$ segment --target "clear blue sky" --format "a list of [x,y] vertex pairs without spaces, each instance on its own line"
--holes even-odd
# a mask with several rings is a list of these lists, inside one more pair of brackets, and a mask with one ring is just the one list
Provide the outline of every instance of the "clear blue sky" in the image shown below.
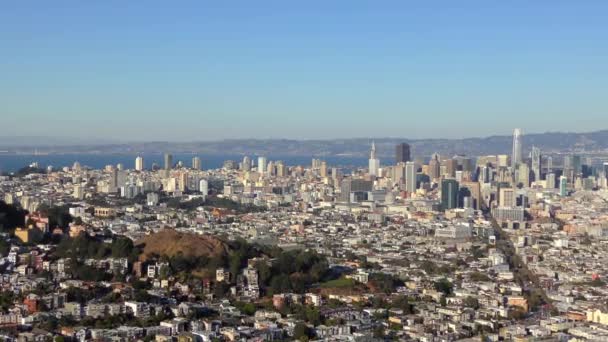
[[0,6],[0,111],[2,135],[36,135],[110,138],[124,140],[202,140],[246,137],[321,138],[344,137],[456,137],[510,134],[514,127],[522,127],[525,132],[608,129],[608,1],[465,1],[201,1],[9,1]]

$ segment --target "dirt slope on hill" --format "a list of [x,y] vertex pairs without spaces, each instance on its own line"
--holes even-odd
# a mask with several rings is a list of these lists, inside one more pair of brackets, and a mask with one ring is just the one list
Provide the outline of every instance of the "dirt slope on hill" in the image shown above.
[[167,229],[147,236],[137,242],[136,245],[142,245],[144,248],[139,260],[144,261],[154,255],[172,257],[181,253],[185,256],[209,256],[226,255],[228,252],[228,246],[222,241],[215,237],[208,235],[204,235],[181,233],[171,229]]

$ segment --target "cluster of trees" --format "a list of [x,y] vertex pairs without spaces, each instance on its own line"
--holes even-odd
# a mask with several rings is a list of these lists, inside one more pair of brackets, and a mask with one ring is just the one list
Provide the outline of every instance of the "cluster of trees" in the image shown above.
[[212,196],[205,199],[201,198],[197,198],[187,201],[182,201],[177,198],[169,198],[166,203],[169,208],[179,209],[188,211],[193,210],[199,207],[208,207],[221,208],[236,211],[234,212],[241,213],[259,212],[267,210],[266,208],[249,204],[242,204],[227,198],[221,198]]
[[38,167],[26,166],[21,168],[12,175],[18,177],[23,177],[32,174],[42,174],[46,173],[46,170]]
[[369,275],[369,280],[373,285],[375,287],[380,291],[388,294],[393,292],[396,288],[404,285],[404,282],[392,275],[383,273],[373,273]]
[[141,252],[140,247],[134,246],[133,242],[129,239],[124,237],[115,238],[111,243],[105,243],[86,234],[81,234],[75,238],[64,238],[59,244],[56,250],[55,255],[60,258],[87,259],[87,258],[100,259],[111,257],[116,258],[127,258],[131,261],[135,261]]
[[3,201],[0,201],[0,232],[11,233],[16,227],[23,226],[25,222],[25,217],[28,212],[13,205],[8,204]]
[[57,206],[51,206],[44,204],[39,206],[38,210],[41,214],[46,215],[49,219],[49,227],[52,229],[56,227],[59,227],[65,230],[73,220],[72,216],[69,213],[69,205]]
[[275,262],[269,266],[266,262],[260,261],[256,265],[259,275],[259,280],[262,288],[269,295],[274,293],[287,292],[303,293],[313,284],[326,280],[329,275],[329,269],[327,260],[323,257],[314,252],[308,251],[282,251],[276,258]]

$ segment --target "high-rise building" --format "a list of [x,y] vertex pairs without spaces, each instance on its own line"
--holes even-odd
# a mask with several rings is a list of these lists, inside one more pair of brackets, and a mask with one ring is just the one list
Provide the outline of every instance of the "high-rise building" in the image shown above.
[[431,180],[438,179],[440,176],[441,164],[439,160],[439,156],[436,154],[434,154],[429,162],[429,169],[428,173]]
[[542,158],[540,149],[534,146],[533,146],[531,150],[531,167],[535,182],[536,181],[540,181],[541,179],[541,168]]
[[405,171],[405,163],[401,162],[395,165],[392,169],[393,174],[392,175],[392,180],[397,184],[403,184],[405,181],[405,176],[406,178]]
[[605,177],[607,181],[608,179],[608,162],[604,162],[603,165],[603,169],[604,179]]
[[514,130],[513,137],[513,144],[511,160],[511,165],[513,169],[516,169],[517,164],[518,165],[522,162],[522,158],[523,142],[522,143],[523,138],[523,134],[521,130],[522,129],[517,128]]
[[477,210],[481,209],[482,202],[481,204],[482,197],[481,192],[481,187],[479,182],[463,182],[461,183],[460,184],[460,190],[465,189],[467,189],[471,198],[472,202],[470,206],[472,208]]
[[567,196],[568,192],[567,189],[567,185],[568,181],[567,177],[563,176],[561,176],[559,182],[559,193],[561,197],[563,197]]
[[328,172],[327,163],[326,161],[322,161],[319,169],[319,173],[320,177],[324,178],[327,177]]
[[351,202],[351,193],[366,193],[372,191],[373,186],[373,182],[368,180],[360,179],[347,178],[341,181],[340,188],[340,195],[339,200],[342,202]]
[[417,178],[416,180],[417,173],[416,164],[413,162],[409,161],[405,163],[405,172],[406,190],[410,195],[415,193],[417,189]]
[[525,163],[521,163],[518,167],[518,177],[517,182],[523,184],[524,187],[529,187],[530,185],[530,170],[529,166]]
[[496,158],[496,167],[508,167],[508,155],[497,155]]
[[446,159],[448,160],[444,160],[445,170],[445,174],[443,175],[449,178],[454,178],[456,173],[457,167],[457,161],[454,159]]
[[173,157],[171,154],[167,153],[165,153],[164,156],[164,169],[167,170],[171,170],[173,166]]
[[453,209],[458,207],[459,185],[455,179],[444,179],[441,184],[441,205],[444,210]]
[[135,159],[135,170],[140,171],[142,171],[144,168],[144,162],[143,157],[139,156]]
[[202,195],[207,196],[209,192],[209,188],[208,181],[205,179],[201,179],[199,182],[199,191],[200,191]]
[[192,169],[197,170],[201,170],[201,161],[200,157],[196,156],[192,158]]
[[258,158],[257,170],[259,173],[264,174],[266,171],[267,160],[266,157],[260,156]]
[[372,142],[372,145],[370,153],[369,166],[369,174],[373,176],[378,176],[379,173],[380,163],[379,159],[376,156],[376,151],[375,142]]
[[556,181],[556,177],[555,173],[550,172],[552,173],[547,173],[545,179],[545,188],[550,189],[554,189],[555,187]]
[[501,188],[499,192],[499,206],[502,207],[512,207],[516,206],[516,201],[515,190],[512,188]]
[[549,155],[546,159],[547,161],[547,173],[549,173],[553,172],[553,158],[550,156]]
[[401,162],[405,163],[411,160],[410,148],[409,144],[405,143],[401,143],[397,145],[396,144],[395,159],[395,164],[397,164]]
[[242,166],[242,170],[245,171],[250,171],[251,169],[251,159],[249,156],[245,156],[243,157]]

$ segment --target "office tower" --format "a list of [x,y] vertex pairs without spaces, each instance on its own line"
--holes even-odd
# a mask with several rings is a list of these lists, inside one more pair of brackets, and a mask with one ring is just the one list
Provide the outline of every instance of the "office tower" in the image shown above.
[[555,173],[547,173],[545,179],[545,188],[550,189],[554,189],[555,187],[556,181],[556,177]]
[[143,171],[144,167],[144,162],[143,157],[139,156],[135,159],[135,170],[139,171]]
[[445,170],[445,174],[443,175],[449,178],[454,178],[457,168],[457,161],[454,159],[446,159],[448,160],[444,160]]
[[608,162],[604,162],[603,165],[603,169],[604,179],[605,177],[607,181],[608,179]]
[[287,175],[287,167],[284,165],[283,161],[277,161],[276,164],[276,173],[277,177],[286,177]]
[[312,159],[311,168],[314,169],[319,169],[321,165],[321,160],[316,158],[314,158]]
[[78,184],[75,184],[73,190],[73,196],[75,199],[82,200],[84,197],[84,189],[82,185]]
[[267,161],[266,157],[260,156],[258,158],[257,171],[262,174],[264,174],[266,171]]
[[405,181],[406,176],[405,172],[405,163],[401,162],[395,165],[392,169],[393,173],[392,175],[392,179],[395,183],[399,184],[403,184]]
[[431,180],[438,179],[440,176],[440,165],[439,156],[438,154],[434,154],[429,162],[429,176]]
[[512,188],[501,188],[499,192],[499,206],[502,207],[515,207],[516,205],[516,201],[515,190]]
[[201,170],[201,161],[200,157],[196,156],[192,158],[192,169],[197,170]]
[[369,161],[369,174],[373,176],[378,176],[378,174],[380,166],[380,162],[378,158],[376,157],[376,153],[375,142],[372,142]]
[[327,177],[327,163],[326,161],[322,161],[319,169],[319,173],[320,177],[324,178]]
[[563,197],[567,196],[568,192],[567,191],[567,185],[568,181],[567,177],[563,176],[560,177],[559,186],[559,193],[561,197]]
[[523,141],[522,143],[523,135],[521,129],[517,128],[514,130],[513,137],[513,144],[511,164],[512,168],[515,169],[517,165],[519,165],[522,161],[522,153],[523,145],[522,147]]
[[199,191],[205,196],[207,196],[209,192],[209,185],[207,180],[205,179],[201,179],[199,183]]
[[572,167],[574,171],[575,176],[580,176],[582,172],[582,159],[580,155],[573,155],[572,158]]
[[524,188],[525,187],[529,187],[530,185],[530,169],[528,165],[524,163],[520,163],[518,167],[518,176],[517,180],[518,184],[522,184]]
[[479,181],[482,183],[491,183],[492,179],[491,180],[491,175],[492,171],[490,166],[483,166],[480,168],[480,172]]
[[179,175],[178,184],[178,189],[183,192],[185,192],[187,189],[188,191],[187,183],[188,185],[188,173],[184,171]]
[[462,158],[461,161],[462,171],[467,172],[472,172],[474,169],[473,164],[474,166],[472,159],[470,158]]
[[405,163],[405,174],[406,186],[406,190],[410,195],[410,196],[416,192],[417,188],[417,178],[416,180],[417,173],[416,164],[413,162],[409,161]]
[[541,180],[541,164],[542,158],[540,149],[534,146],[533,146],[531,150],[531,166],[532,172],[534,176],[534,180],[537,181]]
[[546,159],[547,161],[547,173],[549,173],[553,172],[553,158],[550,156],[549,155]]
[[368,180],[360,179],[347,178],[341,181],[340,188],[341,190],[339,200],[342,202],[351,202],[351,193],[366,193],[372,191],[373,186],[373,182]]
[[164,169],[167,170],[171,170],[173,166],[173,157],[171,154],[167,153],[165,153],[164,156]]
[[273,161],[269,161],[267,164],[266,169],[266,173],[271,176],[272,176],[276,175],[276,167],[274,162]]
[[457,181],[453,179],[444,179],[441,184],[441,205],[444,210],[453,209],[458,207],[459,185]]
[[480,183],[476,182],[464,182],[460,183],[460,189],[464,189],[468,190],[468,192],[472,200],[472,202],[470,206],[471,207],[476,210],[480,210],[481,208],[481,199],[482,201],[481,188]]
[[405,143],[401,143],[397,145],[396,144],[395,159],[395,164],[397,164],[401,162],[405,163],[411,160],[410,148],[409,144]]
[[242,170],[245,171],[250,171],[251,169],[251,160],[249,156],[245,156],[243,157],[242,166]]
[[508,167],[508,155],[499,155],[496,157],[496,161],[497,167]]

